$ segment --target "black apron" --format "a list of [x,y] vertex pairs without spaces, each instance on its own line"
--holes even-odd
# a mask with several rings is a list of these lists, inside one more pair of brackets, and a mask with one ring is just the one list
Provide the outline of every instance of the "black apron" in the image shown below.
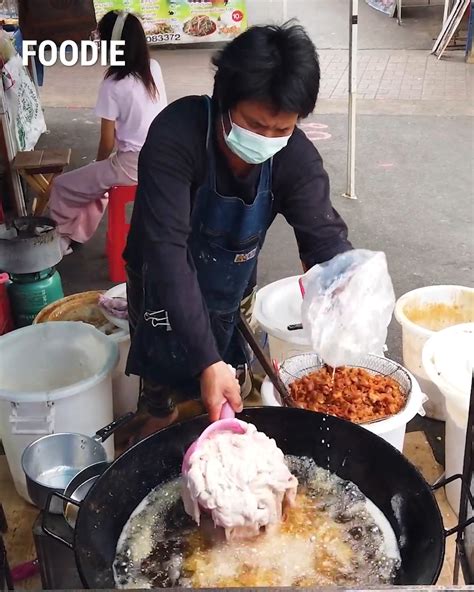
[[[272,159],[263,163],[254,202],[247,204],[238,196],[224,196],[218,193],[216,183],[216,157],[212,137],[213,122],[210,97],[205,97],[208,110],[208,124],[206,144],[208,163],[207,175],[203,184],[197,190],[191,216],[191,232],[188,245],[197,273],[199,285],[209,313],[211,326],[219,353],[224,361],[236,367],[246,361],[240,337],[236,328],[240,312],[240,304],[251,281],[266,234],[272,219]],[[127,366],[127,373],[140,375],[145,381],[174,387],[196,393],[196,379],[189,371],[189,360],[186,352],[168,319],[168,314],[160,302],[159,290],[153,277],[154,271],[144,264],[142,280],[143,299],[141,310],[137,312],[136,325],[132,322],[132,341]]]

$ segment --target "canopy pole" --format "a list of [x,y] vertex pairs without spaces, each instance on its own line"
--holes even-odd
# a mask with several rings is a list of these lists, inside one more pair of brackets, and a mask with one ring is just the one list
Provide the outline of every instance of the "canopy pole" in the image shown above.
[[355,167],[356,145],[356,112],[357,90],[357,68],[358,24],[358,0],[351,0],[350,5],[350,22],[349,45],[348,95],[348,140],[347,163],[347,179],[345,197],[352,199],[357,199],[355,188]]

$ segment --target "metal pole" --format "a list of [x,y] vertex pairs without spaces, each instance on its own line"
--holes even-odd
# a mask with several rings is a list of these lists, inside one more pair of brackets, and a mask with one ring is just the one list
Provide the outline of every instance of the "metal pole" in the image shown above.
[[3,84],[0,81],[0,122],[5,146],[7,154],[6,154],[8,162],[9,172],[11,176],[14,202],[17,216],[23,216],[27,215],[27,210],[22,185],[21,185],[19,173],[11,166],[16,154],[16,141],[11,130],[10,115],[8,111],[4,94]]
[[468,29],[468,34],[466,44],[466,59],[465,57],[467,63],[474,63],[474,1],[471,1],[470,12],[469,16]]
[[443,21],[443,25],[444,25],[450,12],[451,0],[445,0],[444,4]]
[[286,22],[288,19],[288,13],[287,4],[287,0],[283,0],[283,22]]
[[348,99],[348,141],[347,164],[347,180],[346,191],[343,196],[352,199],[357,199],[355,188],[355,167],[356,145],[356,112],[357,90],[357,55],[358,23],[358,0],[351,0],[350,5],[350,23],[349,46],[349,62],[348,85],[349,94]]

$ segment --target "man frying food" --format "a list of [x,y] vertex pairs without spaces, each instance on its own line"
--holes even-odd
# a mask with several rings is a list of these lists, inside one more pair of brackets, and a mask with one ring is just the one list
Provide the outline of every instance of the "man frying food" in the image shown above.
[[291,23],[284,26],[258,26],[249,29],[227,45],[213,60],[216,70],[213,96],[187,96],[169,105],[153,122],[139,160],[139,183],[127,246],[124,255],[127,264],[129,313],[132,341],[126,372],[142,377],[140,406],[147,419],[141,435],[149,434],[173,422],[177,418],[176,403],[200,396],[212,422],[217,419],[226,400],[236,412],[242,410],[240,387],[229,365],[239,369],[247,360],[237,325],[241,303],[255,291],[258,257],[268,230],[277,214],[282,214],[294,230],[303,267],[307,269],[352,248],[348,240],[346,226],[331,204],[328,178],[319,153],[296,124],[313,112],[319,91],[320,71],[316,49],[304,29]]

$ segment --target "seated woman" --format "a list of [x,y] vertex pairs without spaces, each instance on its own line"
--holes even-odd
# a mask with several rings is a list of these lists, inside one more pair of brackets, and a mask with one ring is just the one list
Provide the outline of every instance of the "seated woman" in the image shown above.
[[101,41],[124,40],[124,66],[109,66],[100,87],[95,112],[101,119],[101,135],[96,161],[86,166],[59,176],[54,181],[50,197],[50,215],[58,224],[63,254],[69,254],[71,241],[83,243],[89,240],[97,229],[108,203],[108,191],[112,186],[135,185],[137,181],[138,157],[147,136],[148,130],[153,120],[167,104],[166,94],[161,69],[157,61],[151,59],[142,25],[137,17],[125,12],[111,11],[104,16],[97,27]]

